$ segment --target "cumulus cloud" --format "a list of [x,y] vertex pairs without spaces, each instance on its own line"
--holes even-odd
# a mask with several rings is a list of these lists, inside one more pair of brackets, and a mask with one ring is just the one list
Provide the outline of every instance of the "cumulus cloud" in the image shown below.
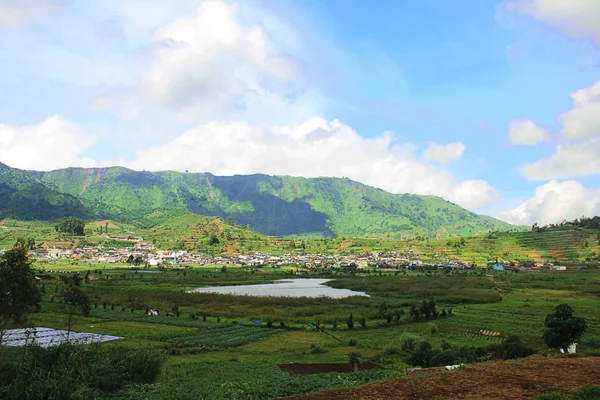
[[553,180],[536,189],[535,195],[512,210],[500,213],[497,218],[516,225],[526,225],[536,223],[542,224],[555,223],[564,220],[571,220],[584,216],[588,216],[600,215],[600,189],[588,189],[578,182],[573,180],[561,182]]
[[5,28],[5,29],[18,28],[35,19],[45,13],[57,10],[61,7],[55,1],[49,0],[0,0],[0,29]]
[[600,173],[600,137],[586,141],[558,145],[554,154],[547,158],[523,166],[520,170],[529,180],[541,180],[567,178],[590,175]]
[[432,161],[444,164],[448,164],[456,161],[460,159],[466,149],[465,143],[459,142],[442,145],[436,143],[430,142],[424,152],[422,156],[425,161]]
[[80,126],[58,115],[54,115],[35,125],[17,126],[18,127],[0,124],[0,161],[12,167],[27,169],[48,170],[73,166],[90,166],[94,164],[93,160],[80,156],[83,152],[93,144],[94,138]]
[[250,23],[240,18],[237,4],[218,0],[204,0],[193,14],[185,14],[163,25],[154,31],[149,51],[144,58],[144,64],[137,86],[125,94],[117,89],[102,94],[101,108],[93,99],[92,105],[95,110],[120,109],[133,101],[140,112],[145,106],[156,104],[172,110],[188,122],[223,119],[246,113],[253,114],[262,113],[262,117],[275,116],[282,113],[296,121],[295,114],[305,118],[314,115],[314,107],[299,99],[306,91],[301,61],[283,50],[281,45],[277,46],[262,25]]
[[509,123],[509,143],[512,145],[534,145],[541,142],[549,140],[549,136],[547,131],[537,126],[535,122],[527,119],[521,120],[514,120]]
[[563,135],[568,138],[575,139],[590,137],[600,137],[600,79],[590,87],[582,89],[575,92],[571,95],[573,102],[573,108],[569,111],[561,115],[560,119],[563,126]]
[[530,15],[537,20],[554,27],[570,37],[578,39],[592,39],[596,45],[600,47],[600,2],[596,0],[508,0],[503,3],[504,8],[511,12]]
[[572,109],[559,116],[562,127],[561,132],[562,137],[554,154],[547,158],[523,166],[520,171],[530,180],[539,180],[577,177],[600,173],[600,81],[597,81],[593,86],[576,91],[572,94],[573,104]]
[[345,177],[395,193],[413,193],[438,195],[470,209],[482,208],[491,204],[499,196],[498,192],[485,181],[475,180],[460,181],[449,172],[418,160],[411,147],[392,145],[394,137],[389,132],[373,138],[362,137],[350,127],[336,120],[328,121],[321,118],[314,118],[298,126],[283,126],[249,125],[245,123],[209,123],[194,128],[162,146],[138,150],[136,161],[128,165],[133,169],[208,171],[220,175],[263,173],[309,177],[330,176]]

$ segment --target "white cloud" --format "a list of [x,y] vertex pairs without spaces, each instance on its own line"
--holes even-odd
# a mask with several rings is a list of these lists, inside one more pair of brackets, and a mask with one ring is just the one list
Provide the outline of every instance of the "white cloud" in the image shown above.
[[554,154],[547,158],[536,162],[524,165],[520,170],[529,180],[542,180],[568,178],[583,176],[600,173],[600,137],[586,141],[558,145]]
[[345,177],[395,193],[412,193],[438,195],[471,209],[488,206],[498,197],[499,193],[485,181],[473,180],[460,181],[449,172],[419,161],[410,147],[392,146],[393,136],[390,132],[373,138],[364,138],[350,127],[336,120],[329,122],[321,118],[314,118],[298,126],[283,126],[249,125],[245,123],[212,123],[201,125],[188,131],[165,145],[139,150],[137,160],[127,166],[135,169],[207,171],[220,175],[261,173],[310,177],[329,176]]
[[563,135],[568,138],[575,139],[589,137],[600,137],[600,80],[588,88],[585,88],[574,92],[571,96],[573,100],[573,109],[561,115],[560,119],[563,126]]
[[238,5],[228,3],[223,0],[204,0],[193,14],[185,14],[163,25],[154,31],[149,53],[144,57],[145,63],[136,88],[127,94],[103,93],[102,109],[109,109],[108,98],[113,107],[121,109],[124,102],[134,102],[138,111],[151,104],[157,104],[174,111],[187,122],[228,119],[233,116],[260,114],[272,122],[280,113],[296,122],[315,113],[311,103],[296,99],[306,91],[301,62],[275,45],[269,34],[261,25],[242,22],[238,14]]
[[573,104],[572,109],[562,114],[559,118],[562,125],[562,139],[557,146],[554,154],[547,158],[523,166],[520,171],[530,180],[537,180],[569,178],[600,173],[600,81],[597,81],[593,86],[576,91],[572,94]]
[[534,145],[541,142],[550,140],[547,131],[537,126],[534,121],[525,119],[526,120],[514,120],[509,123],[509,143],[512,145]]
[[448,164],[456,161],[460,159],[466,149],[465,143],[459,142],[442,145],[436,143],[430,142],[427,147],[422,156],[425,161],[433,161],[438,162],[444,164]]
[[51,0],[0,0],[0,29],[4,28],[9,29],[21,27],[30,21],[36,19],[41,15],[48,12],[55,11],[61,7]]
[[203,124],[187,131],[163,145],[138,150],[136,159],[130,163],[114,160],[95,160],[81,156],[93,143],[95,138],[78,125],[55,114],[37,125],[17,126],[0,125],[0,161],[10,166],[24,169],[47,170],[73,166],[90,167],[122,165],[139,170],[170,170],[204,172],[225,175],[260,173],[309,177],[332,176],[345,177],[395,193],[415,193],[441,196],[468,209],[476,209],[490,206],[500,194],[484,180],[460,181],[450,172],[420,161],[415,153],[415,148],[409,145],[397,145],[393,133],[387,132],[372,138],[363,137],[350,127],[336,120],[328,121],[321,118],[313,118],[297,126],[252,125],[243,122]]
[[576,181],[568,181],[560,182],[553,180],[543,185],[538,187],[534,196],[512,210],[500,213],[497,218],[516,225],[527,225],[537,222],[542,225],[550,223],[555,223],[564,220],[571,220],[584,216],[589,216],[600,215],[600,189],[589,189],[585,187],[580,183]]
[[594,41],[596,45],[600,46],[600,2],[597,0],[508,0],[502,4],[508,11],[523,14],[529,14],[535,19],[554,27],[569,36],[578,39],[590,39]]
[[93,160],[80,156],[83,152],[93,144],[94,138],[80,126],[67,120],[63,116],[54,115],[35,125],[20,126],[16,127],[0,124],[0,162],[16,168],[46,170],[75,166],[90,166],[94,164]]

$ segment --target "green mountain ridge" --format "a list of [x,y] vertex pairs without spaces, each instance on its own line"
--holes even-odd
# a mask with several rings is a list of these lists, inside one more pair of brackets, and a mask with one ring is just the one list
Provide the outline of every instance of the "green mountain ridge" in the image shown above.
[[0,219],[9,218],[49,220],[54,220],[66,216],[72,215],[88,219],[93,218],[93,214],[77,197],[50,189],[27,172],[12,168],[0,163]]
[[[81,206],[72,208],[72,214],[90,219],[108,218],[141,226],[151,226],[188,213],[221,217],[252,228],[259,233],[275,236],[309,236],[324,237],[341,236],[404,237],[409,236],[442,237],[470,235],[492,231],[520,230],[520,228],[487,216],[480,216],[439,197],[409,194],[394,194],[344,178],[306,178],[257,174],[251,175],[218,176],[208,173],[183,173],[171,171],[152,172],[136,171],[121,167],[97,168],[70,168],[45,172],[16,170],[8,167],[3,169],[24,177],[39,187],[39,195],[43,197],[65,196]],[[28,218],[41,218],[39,213]]]

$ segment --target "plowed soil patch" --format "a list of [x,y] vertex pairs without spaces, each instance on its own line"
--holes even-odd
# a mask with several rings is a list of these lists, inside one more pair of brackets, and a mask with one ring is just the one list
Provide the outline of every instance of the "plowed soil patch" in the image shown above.
[[430,400],[453,399],[529,399],[537,394],[554,391],[573,392],[585,383],[600,384],[600,358],[586,357],[563,357],[547,358],[538,357],[520,361],[484,363],[474,365],[455,371],[423,376],[410,377],[369,384],[353,388],[328,391],[293,397],[287,399],[322,400],[354,400],[381,399],[414,400],[426,399]]

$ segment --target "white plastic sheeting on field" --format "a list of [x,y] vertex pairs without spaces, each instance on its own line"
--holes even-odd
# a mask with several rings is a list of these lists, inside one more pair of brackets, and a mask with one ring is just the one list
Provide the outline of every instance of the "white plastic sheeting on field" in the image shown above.
[[123,339],[122,337],[97,334],[85,332],[75,332],[71,331],[69,335],[66,330],[58,330],[50,328],[37,327],[37,328],[14,329],[5,331],[2,340],[1,344],[7,346],[24,346],[28,344],[34,344],[43,347],[48,347],[58,345],[68,341],[74,344],[87,344],[104,342]]

